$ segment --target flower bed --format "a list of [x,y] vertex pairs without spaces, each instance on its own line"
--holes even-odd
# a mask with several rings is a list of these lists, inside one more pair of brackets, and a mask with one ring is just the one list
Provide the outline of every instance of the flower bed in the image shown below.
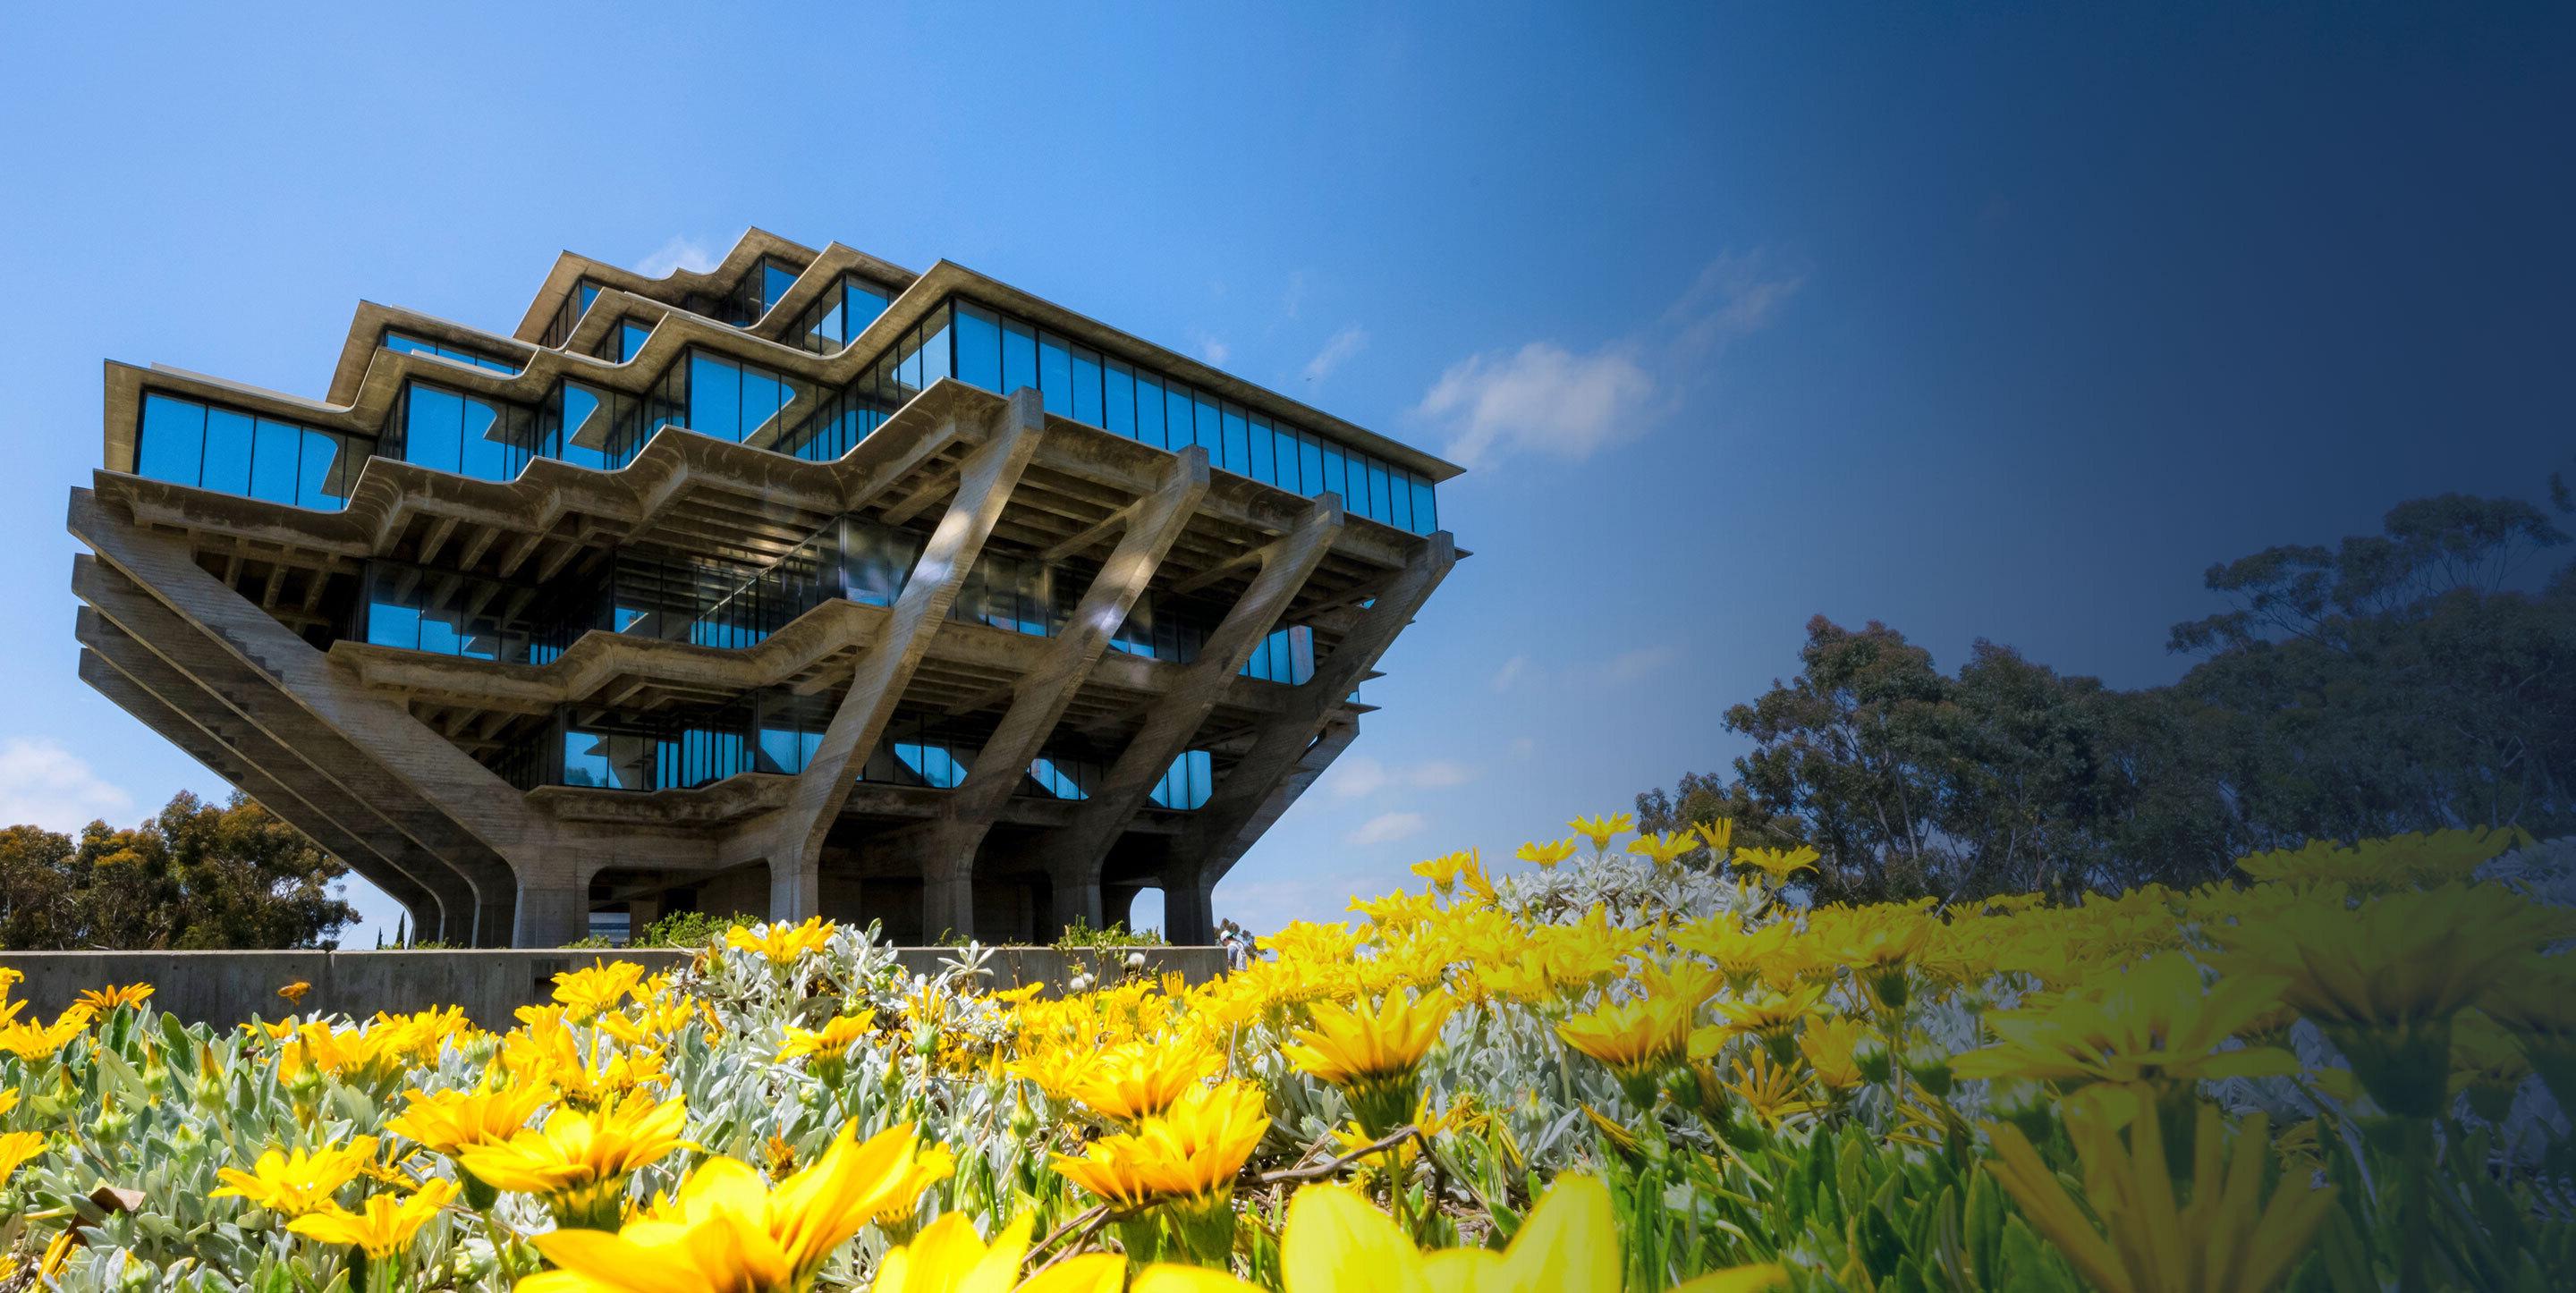
[[1729,848],[1723,832],[1630,840],[1615,817],[1491,871],[1471,852],[1423,863],[1428,890],[1353,902],[1355,922],[1282,929],[1248,968],[1199,986],[1138,975],[1059,998],[987,989],[972,947],[933,975],[907,974],[864,932],[817,922],[737,930],[672,973],[609,960],[566,975],[505,1034],[442,1011],[357,1020],[296,1014],[297,985],[280,984],[275,1019],[223,1033],[155,1012],[147,984],[105,989],[52,1020],[0,1008],[0,1289],[1060,1289],[1886,1289],[2560,1287],[2576,1259],[2563,1105],[2576,1091],[2576,979],[2559,949],[2576,925],[2540,895],[2565,877],[2518,837],[2465,831],[2246,859],[2245,883],[2084,899],[1805,908],[1796,880],[1808,854]]

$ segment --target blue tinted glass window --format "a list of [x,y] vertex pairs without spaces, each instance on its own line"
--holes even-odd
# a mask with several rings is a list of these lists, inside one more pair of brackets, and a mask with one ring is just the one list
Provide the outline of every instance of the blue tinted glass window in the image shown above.
[[854,338],[889,307],[892,298],[890,293],[862,280],[853,278],[845,280],[846,320],[844,341]]
[[761,307],[764,314],[778,302],[797,279],[797,272],[775,262],[762,261]]
[[1247,418],[1242,408],[1228,404],[1222,408],[1222,452],[1219,463],[1226,469],[1241,474],[1252,475]]
[[648,339],[651,331],[648,326],[632,321],[625,321],[620,325],[620,363],[632,361]]
[[1158,447],[1169,447],[1170,443],[1166,422],[1166,393],[1159,378],[1142,370],[1135,373],[1135,437],[1141,442]]
[[686,425],[692,430],[720,439],[739,441],[741,434],[742,372],[733,365],[692,350],[688,375],[690,384]]
[[514,472],[506,447],[497,436],[500,424],[496,407],[482,400],[462,396],[458,399],[460,460],[457,469],[466,475],[485,480],[502,480],[510,478]]
[[1104,426],[1102,407],[1102,371],[1101,358],[1097,352],[1077,347],[1071,350],[1072,411],[1070,415],[1076,420],[1092,426]]
[[1293,429],[1283,424],[1274,430],[1275,469],[1278,483],[1290,491],[1304,492],[1302,483],[1298,439]]
[[415,384],[408,388],[404,422],[404,460],[450,473],[458,469],[461,457],[459,434],[462,418],[462,397],[444,390]]
[[942,305],[926,317],[921,326],[922,341],[920,351],[919,388],[923,389],[950,375],[951,345],[948,307]]
[[1393,517],[1390,482],[1386,465],[1372,456],[1368,461],[1372,515],[1378,519],[1392,523]]
[[956,375],[960,381],[991,391],[1001,391],[1001,329],[999,319],[989,312],[976,307],[960,304],[955,311]]
[[1249,453],[1247,473],[1258,480],[1275,485],[1279,483],[1274,454],[1274,435],[1267,419],[1253,415],[1249,420]]
[[418,609],[379,595],[371,599],[367,609],[366,624],[366,641],[376,644],[411,649],[419,646],[420,614]]
[[1435,487],[1426,479],[1417,477],[1413,479],[1411,486],[1414,494],[1413,517],[1415,532],[1427,534],[1434,533],[1439,529],[1436,506]]
[[207,488],[235,494],[248,494],[253,443],[253,419],[246,414],[211,408],[207,411],[207,425],[202,483]]
[[1385,473],[1389,491],[1389,523],[1400,529],[1412,530],[1412,493],[1407,475],[1402,469],[1389,466]]
[[1104,397],[1102,427],[1113,432],[1132,437],[1137,435],[1134,380],[1133,372],[1125,363],[1110,359],[1103,366],[1103,383]]
[[268,501],[291,504],[295,499],[298,482],[298,455],[301,445],[300,428],[262,417],[256,421],[249,495]]
[[1071,416],[1073,406],[1071,358],[1063,340],[1051,334],[1042,334],[1039,343],[1039,386],[1045,411],[1060,416]]
[[1213,399],[1202,394],[1195,399],[1194,441],[1207,448],[1213,461],[1229,470],[1240,472],[1240,458],[1230,459],[1224,449],[1223,418],[1218,406]]
[[742,434],[747,438],[784,409],[792,397],[788,384],[776,373],[759,369],[745,369],[743,379],[743,410],[741,418]]
[[343,506],[347,492],[340,461],[341,453],[341,437],[323,431],[304,429],[300,431],[299,474],[295,503],[301,507],[330,510]]
[[207,411],[204,406],[159,395],[146,395],[138,434],[136,474],[154,479],[194,486],[201,482]]
[[1347,487],[1343,455],[1338,446],[1327,440],[1319,440],[1323,483],[1320,492],[1331,492],[1339,496],[1346,511],[1362,514],[1365,505],[1365,499],[1354,499]]
[[1007,396],[1022,387],[1037,385],[1037,348],[1034,330],[1006,317],[1003,323],[1001,383],[996,389]]
[[1177,384],[1170,384],[1165,387],[1166,427],[1166,446],[1175,450],[1194,444],[1207,445],[1212,459],[1215,455],[1214,442],[1217,438],[1217,429],[1212,422],[1205,430],[1205,439],[1201,438],[1194,424],[1193,402],[1187,389]]

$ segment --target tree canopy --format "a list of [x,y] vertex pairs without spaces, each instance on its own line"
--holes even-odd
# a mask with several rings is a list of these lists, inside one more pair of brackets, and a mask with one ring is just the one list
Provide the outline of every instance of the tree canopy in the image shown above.
[[[2576,562],[2529,586],[2535,558],[2568,542],[2545,510],[2523,501],[2446,495],[2398,504],[2376,534],[2345,538],[2338,546],[2280,546],[2208,568],[2203,581],[2230,609],[2173,627],[2168,647],[2202,658],[2174,685],[2125,691],[2055,670],[1982,639],[1953,674],[1896,630],[1874,621],[1855,631],[1819,615],[1809,622],[1798,674],[1726,713],[1725,726],[1753,742],[1728,775],[1693,773],[1637,799],[1642,827],[1667,830],[1721,816],[1736,818],[1738,842],[1813,845],[1821,855],[1819,887],[1831,898],[1965,897],[2030,888],[2062,893],[2158,882],[2188,886],[2224,874],[2236,856],[2321,837],[2347,840],[2456,826],[2515,825],[2544,834],[2576,828]],[[2553,480],[2557,510],[2576,505]]]
[[334,889],[348,870],[259,805],[237,792],[219,807],[181,791],[156,816],[131,829],[93,822],[75,838],[37,826],[18,825],[0,829],[0,947],[12,950],[285,948],[323,945],[359,915]]

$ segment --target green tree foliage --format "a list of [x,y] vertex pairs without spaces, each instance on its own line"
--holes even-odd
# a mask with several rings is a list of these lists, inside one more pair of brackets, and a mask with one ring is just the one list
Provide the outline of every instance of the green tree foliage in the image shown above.
[[220,807],[181,791],[158,815],[129,830],[94,821],[75,838],[26,824],[0,829],[0,946],[14,950],[286,948],[322,945],[359,914],[334,893],[347,868],[238,792]]
[[[1735,817],[1741,843],[1811,843],[1823,856],[1819,886],[1828,897],[1853,900],[1928,894],[1950,899],[2029,888],[2061,893],[2155,882],[2189,885],[2223,874],[2235,856],[2315,838],[2355,839],[2469,824],[2517,825],[2545,834],[2576,828],[2576,562],[2531,589],[2520,586],[2537,556],[2568,541],[2543,510],[2523,501],[2443,495],[2392,508],[2380,534],[2350,537],[2336,547],[2278,547],[2208,569],[2204,582],[2230,609],[2174,627],[2169,647],[2204,657],[2175,685],[2124,692],[2029,661],[2008,647],[1981,640],[1954,675],[1883,623],[1850,630],[1820,616],[1809,623],[1798,675],[1727,711],[1726,726],[1753,742],[1728,775],[1694,774],[1638,798],[1641,827],[1667,830],[1719,816]],[[2552,495],[2562,513],[2576,507],[2560,487]]]

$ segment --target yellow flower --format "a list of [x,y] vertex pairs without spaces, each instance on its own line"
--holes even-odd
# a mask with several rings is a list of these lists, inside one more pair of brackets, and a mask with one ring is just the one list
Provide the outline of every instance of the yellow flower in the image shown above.
[[785,1030],[785,1039],[778,1054],[780,1061],[803,1058],[838,1060],[861,1038],[867,1035],[873,1026],[876,1012],[867,1010],[854,1015],[841,1015],[827,1021],[822,1029],[810,1030],[790,1025]]
[[2419,833],[2362,841],[2350,847],[2331,840],[2313,840],[2301,847],[2245,856],[2236,865],[2258,882],[2292,885],[2334,883],[2365,891],[2382,891],[2467,879],[2483,863],[2511,849],[2531,843],[2531,836],[2517,828],[2494,830],[2482,827]]
[[1252,1084],[1232,1081],[1193,1090],[1160,1115],[1146,1119],[1136,1132],[1109,1136],[1087,1146],[1082,1156],[1055,1155],[1054,1168],[1062,1175],[1104,1201],[1130,1206],[1176,1198],[1202,1203],[1230,1198],[1234,1180],[1270,1126],[1264,1094]]
[[1632,1097],[1650,1088],[1651,1080],[1684,1055],[1697,1002],[1684,999],[1633,999],[1623,1002],[1603,1004],[1590,1011],[1569,1017],[1556,1030],[1570,1046],[1607,1066],[1631,1088]]
[[495,1089],[470,1091],[450,1089],[430,1092],[415,1088],[407,1090],[404,1113],[385,1122],[385,1130],[411,1140],[436,1153],[452,1155],[464,1149],[504,1143],[524,1129],[535,1112],[556,1097],[552,1087],[540,1084],[506,1084]]
[[1799,1047],[1818,1080],[1828,1088],[1840,1090],[1858,1085],[1862,1079],[1856,1057],[1857,1048],[1866,1034],[1866,1026],[1860,1019],[1845,1016],[1824,1020],[1811,1020],[1798,1035]]
[[1732,819],[1720,817],[1693,827],[1693,833],[1697,835],[1702,844],[1710,850],[1713,861],[1724,862],[1731,849],[1734,826]]
[[820,951],[827,945],[836,928],[817,916],[796,925],[778,922],[757,928],[737,927],[728,931],[726,943],[732,949],[758,951],[774,964],[783,966],[794,962],[807,953]]
[[1647,857],[1659,866],[1668,867],[1687,854],[1700,846],[1698,840],[1689,835],[1671,832],[1661,832],[1652,834],[1643,834],[1628,843],[1626,852]]
[[29,1062],[52,1057],[85,1032],[90,1016],[88,1009],[77,1005],[65,1010],[52,1025],[39,1025],[31,1020],[0,1023],[0,1050]]
[[634,1096],[595,1112],[560,1109],[546,1119],[542,1131],[521,1131],[504,1142],[468,1149],[457,1155],[459,1167],[498,1189],[539,1195],[562,1226],[602,1229],[615,1225],[621,1210],[627,1174],[681,1148],[686,1104],[677,1098],[654,1105],[648,1097]]
[[1069,1094],[1101,1117],[1127,1125],[1167,1108],[1219,1066],[1222,1058],[1192,1042],[1176,1039],[1122,1043],[1099,1054],[1071,1080]]
[[1409,868],[1412,873],[1432,882],[1436,889],[1445,894],[1452,889],[1461,871],[1474,860],[1474,852],[1470,850],[1451,853],[1418,862]]
[[455,1183],[436,1178],[423,1183],[418,1190],[398,1200],[388,1194],[373,1195],[364,1200],[361,1212],[351,1213],[333,1205],[296,1218],[288,1224],[289,1231],[325,1242],[359,1247],[372,1259],[382,1260],[407,1250],[418,1230],[457,1194]]
[[2285,1174],[2266,1201],[2261,1196],[2270,1141],[2266,1116],[2257,1113],[2239,1129],[2231,1160],[2220,1113],[2213,1104],[2199,1105],[2189,1204],[2175,1200],[2155,1101],[2139,1101],[2125,1145],[2108,1118],[2071,1106],[2066,1123],[2082,1164],[2084,1204],[2076,1201],[2019,1130],[2005,1123],[1990,1126],[1997,1159],[1986,1164],[2035,1228],[2062,1252],[2085,1279],[2107,1293],[2261,1293],[2276,1286],[2306,1252],[2334,1197],[2334,1188],[2313,1189]]
[[768,1293],[807,1288],[825,1261],[872,1217],[909,1199],[897,1199],[910,1181],[915,1133],[910,1125],[898,1126],[859,1144],[851,1123],[814,1164],[770,1189],[752,1167],[728,1156],[712,1158],[698,1167],[667,1202],[611,1234],[596,1230],[560,1230],[535,1237],[534,1243],[558,1269],[522,1280],[516,1287],[524,1293],[669,1293],[680,1290]]
[[556,974],[553,978],[553,1001],[564,1006],[576,1021],[585,1021],[615,1006],[635,991],[645,972],[641,965],[628,961],[610,963],[595,958],[593,966]]
[[2276,1048],[2217,1049],[2227,1038],[2247,1032],[2278,1002],[2282,980],[2252,975],[2225,976],[2204,989],[2202,970],[2179,953],[2157,955],[2096,986],[2030,1009],[1991,1014],[1987,1021],[2001,1039],[1996,1045],[1957,1056],[1952,1071],[1962,1078],[2013,1077],[2075,1086],[2093,1082],[2164,1084],[2224,1078],[2285,1075],[2298,1071],[2297,1057]]
[[[34,1131],[0,1133],[0,1185],[4,1185],[20,1166],[46,1151],[46,1138],[43,1133]],[[11,1101],[14,1104],[15,1092],[10,1091]],[[5,1107],[0,1107],[0,1112],[5,1112]]]
[[312,985],[308,982],[299,980],[288,984],[278,989],[277,994],[291,1005],[298,1005],[310,991]]
[[344,1145],[310,1151],[300,1148],[289,1154],[272,1147],[262,1152],[249,1172],[227,1167],[217,1172],[224,1185],[211,1191],[209,1197],[239,1197],[268,1210],[292,1217],[331,1206],[333,1195],[357,1176],[374,1156],[378,1142],[374,1136],[358,1136]]
[[1577,847],[1575,839],[1569,838],[1547,842],[1530,841],[1520,846],[1515,855],[1521,860],[1533,863],[1544,869],[1550,869],[1573,855]]
[[955,1176],[956,1160],[953,1152],[943,1145],[932,1145],[918,1150],[908,1174],[888,1196],[888,1202],[870,1219],[881,1225],[892,1225],[908,1219],[931,1188]]
[[1116,1293],[1126,1274],[1126,1258],[1113,1253],[1088,1254],[1063,1260],[1025,1281],[1014,1280],[1028,1247],[1033,1218],[1023,1215],[1005,1226],[988,1247],[978,1236],[964,1214],[951,1211],[930,1224],[911,1243],[888,1251],[880,1263],[870,1293],[1013,1293]]
[[1569,822],[1568,827],[1578,835],[1589,838],[1597,851],[1606,851],[1610,839],[1633,828],[1635,821],[1632,813],[1617,813],[1604,817],[1581,817]]
[[1805,1077],[1784,1065],[1774,1065],[1763,1051],[1754,1051],[1740,1071],[1738,1079],[1725,1085],[1758,1119],[1775,1128],[1787,1119],[1813,1112],[1821,1106],[1803,1096]]
[[75,1000],[77,1005],[102,1014],[120,1007],[140,1005],[153,995],[154,989],[150,983],[138,983],[82,991]]
[[1814,848],[1802,845],[1793,849],[1749,848],[1737,851],[1732,860],[1736,865],[1760,871],[1776,885],[1785,883],[1798,872],[1813,869],[1821,855]]
[[1281,1054],[1296,1068],[1344,1091],[1361,1123],[1373,1137],[1389,1134],[1413,1111],[1417,1098],[1416,1071],[1458,1002],[1448,994],[1437,991],[1410,998],[1401,992],[1388,992],[1373,1006],[1364,998],[1348,1006],[1319,1001],[1310,1008],[1311,1026],[1292,1031],[1292,1043],[1281,1047]]
[[1793,1043],[1800,1024],[1815,1010],[1827,987],[1819,982],[1784,994],[1759,990],[1739,1000],[1717,1002],[1715,1008],[1732,1032],[1757,1038],[1783,1064],[1794,1052]]

